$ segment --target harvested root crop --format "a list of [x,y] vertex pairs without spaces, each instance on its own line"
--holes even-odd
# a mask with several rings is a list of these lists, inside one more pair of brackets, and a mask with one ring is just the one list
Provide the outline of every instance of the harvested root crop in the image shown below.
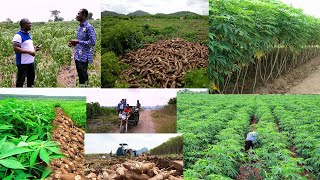
[[[146,180],[150,179],[155,180],[170,180],[168,179],[177,180],[182,179],[182,170],[176,165],[178,169],[171,165],[171,160],[160,159],[156,157],[151,159],[153,161],[147,161],[148,157],[144,157],[144,160],[141,160],[141,157],[128,160],[122,163],[112,164],[112,162],[117,162],[117,159],[110,159],[110,167],[102,167],[98,165],[102,162],[99,160],[95,160],[96,164],[94,163],[86,162],[85,174],[86,174],[85,178],[91,180],[115,179],[116,180]],[[182,161],[176,160],[174,164],[182,164]],[[163,167],[165,160],[167,165],[168,166]],[[158,164],[159,161],[162,164]],[[92,165],[95,164],[95,166]]]
[[57,115],[53,123],[57,128],[53,131],[52,140],[57,141],[60,145],[61,152],[65,155],[65,158],[61,158],[53,160],[50,164],[50,166],[53,171],[49,179],[58,180],[84,180],[83,168],[84,162],[84,130],[75,126],[74,122],[64,114],[64,112],[58,107],[56,111]]
[[184,87],[184,77],[187,71],[192,69],[208,67],[208,47],[203,46],[199,43],[192,42],[188,42],[182,39],[174,39],[172,40],[167,40],[159,41],[153,44],[147,44],[145,48],[137,50],[138,51],[128,53],[123,56],[120,61],[131,65],[130,69],[126,70],[121,76],[129,83],[129,87],[137,88],[138,87],[150,87],[173,88]]

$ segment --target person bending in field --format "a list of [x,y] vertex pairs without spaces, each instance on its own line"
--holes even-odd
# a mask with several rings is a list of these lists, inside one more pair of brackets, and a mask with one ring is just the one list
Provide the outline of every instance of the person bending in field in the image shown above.
[[92,64],[93,60],[94,51],[94,47],[96,43],[96,33],[94,27],[89,23],[87,19],[88,17],[88,10],[86,9],[80,9],[80,10],[77,15],[76,18],[80,23],[77,30],[77,39],[73,39],[69,41],[68,46],[70,47],[75,46],[75,53],[74,58],[78,75],[80,87],[86,87],[88,84],[88,63]]
[[258,133],[255,132],[255,128],[253,128],[253,131],[248,133],[246,138],[245,145],[245,151],[248,151],[251,147],[252,149],[254,148],[254,144],[257,143]]
[[25,83],[25,79],[27,76],[27,87],[33,87],[34,83],[35,75],[34,61],[36,53],[36,52],[40,50],[40,45],[35,47],[34,47],[33,43],[32,38],[29,33],[30,29],[31,31],[32,23],[27,19],[25,18],[20,20],[20,31],[17,32],[13,38],[13,48],[15,53],[17,69],[18,69],[16,81],[16,87],[23,87],[24,81]]

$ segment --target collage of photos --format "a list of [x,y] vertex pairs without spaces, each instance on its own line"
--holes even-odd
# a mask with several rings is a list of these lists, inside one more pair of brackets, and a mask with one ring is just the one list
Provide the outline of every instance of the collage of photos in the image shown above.
[[320,180],[320,2],[309,0],[155,0],[95,0],[89,1],[79,0],[57,1],[43,0],[16,1],[6,1],[1,5],[0,28],[0,180],[211,180]]

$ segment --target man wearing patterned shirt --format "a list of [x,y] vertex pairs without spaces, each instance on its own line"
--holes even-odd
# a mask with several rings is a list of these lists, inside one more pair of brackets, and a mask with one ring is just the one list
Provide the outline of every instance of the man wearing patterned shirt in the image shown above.
[[92,64],[93,60],[94,51],[94,47],[96,42],[96,35],[94,27],[89,23],[87,19],[88,17],[88,10],[86,9],[80,9],[80,10],[77,15],[76,18],[80,23],[77,30],[77,39],[70,40],[68,45],[71,47],[71,46],[75,46],[75,53],[74,58],[78,75],[80,87],[85,87],[87,83],[88,79],[88,63]]

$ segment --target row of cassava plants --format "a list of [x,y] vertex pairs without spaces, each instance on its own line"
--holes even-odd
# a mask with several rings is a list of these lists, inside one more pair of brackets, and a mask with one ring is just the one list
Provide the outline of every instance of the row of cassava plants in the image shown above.
[[[221,95],[217,96],[201,94],[178,94],[178,132],[184,133],[185,178],[190,179],[235,179],[239,175],[241,168],[249,167],[254,168],[259,172],[258,176],[264,179],[315,179],[319,178],[319,162],[320,117],[319,113],[320,109],[320,96],[314,95],[287,95],[283,96],[259,95]],[[249,132],[250,115],[254,114],[257,119],[257,123],[255,126],[259,135],[259,141],[254,150],[250,150],[247,157],[243,159],[244,141],[246,133]],[[199,122],[208,126],[213,125],[218,121],[222,121],[224,125],[219,125],[220,130],[212,131],[213,128],[202,128],[198,124]],[[225,116],[224,110],[230,111],[234,115]],[[214,135],[207,139],[210,132]],[[192,130],[187,127],[194,125]],[[211,120],[210,125],[207,120]]]
[[247,0],[227,0],[223,1],[217,0],[210,0],[209,17],[209,36],[210,40],[209,47],[209,78],[211,79],[213,88],[221,92],[235,93],[254,92],[257,84],[266,84],[279,77],[285,72],[314,58],[320,54],[320,34],[318,30],[320,27],[320,19],[311,16],[305,15],[301,9],[297,9],[285,4],[278,0],[259,0],[255,1]]
[[158,146],[151,149],[150,152],[151,155],[162,155],[179,154],[183,154],[183,138],[182,136],[179,136],[171,138],[170,139]]
[[46,168],[49,163],[54,159],[63,157],[59,150],[59,147],[57,143],[50,141],[52,128],[51,121],[55,118],[55,113],[53,108],[41,102],[21,101],[13,99],[0,100],[0,119],[1,117],[0,126],[0,178],[5,180],[18,179],[36,179],[47,178],[52,171]]
[[[68,41],[76,38],[76,32],[79,22],[51,22],[47,23],[34,23],[30,34],[32,35],[34,46],[42,44],[42,47],[35,57],[36,73],[35,87],[57,87],[57,75],[61,67],[65,65],[70,65],[72,60],[72,48],[67,46]],[[2,50],[0,54],[0,58],[4,60],[0,62],[0,87],[11,87],[15,85],[16,68],[15,59],[12,43],[12,38],[19,29],[19,25],[11,23],[0,23],[0,29],[2,33],[0,37],[0,41]],[[101,30],[100,25],[100,21],[92,21],[92,23],[95,28],[97,36],[97,40],[95,48],[95,60],[100,62],[101,46],[101,38],[100,34]],[[90,65],[89,69],[97,73],[90,73],[89,78],[93,80],[89,85],[95,87],[100,87],[100,67],[96,67],[93,70]]]

